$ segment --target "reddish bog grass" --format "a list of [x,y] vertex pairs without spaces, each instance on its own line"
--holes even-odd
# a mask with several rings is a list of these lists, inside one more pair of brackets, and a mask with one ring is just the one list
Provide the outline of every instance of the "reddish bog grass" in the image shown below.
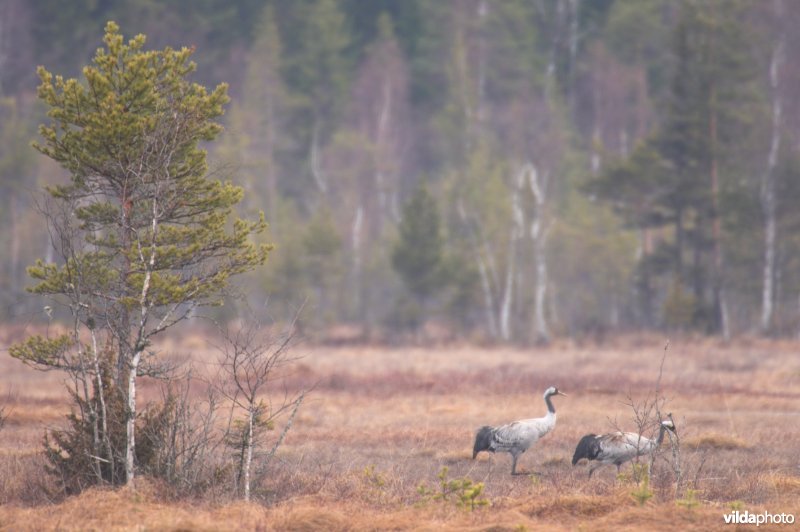
[[[601,345],[558,342],[545,348],[487,348],[451,346],[397,348],[300,346],[294,352],[301,357],[284,382],[290,390],[313,386],[264,482],[255,487],[257,501],[246,505],[222,494],[206,500],[175,500],[161,484],[144,478],[132,489],[94,489],[68,499],[50,499],[40,451],[44,429],[60,425],[68,409],[61,374],[35,372],[4,355],[0,357],[0,397],[6,398],[9,421],[0,433],[0,530],[399,530],[408,529],[439,530],[709,530],[725,528],[722,515],[733,510],[788,512],[800,519],[800,343],[743,339],[724,344],[708,339],[672,339],[664,362],[661,390],[678,426],[683,480],[677,493],[667,445],[652,474],[652,497],[640,506],[631,495],[637,488],[628,465],[619,479],[613,466],[598,470],[590,481],[584,465],[570,465],[575,445],[584,433],[636,428],[627,400],[641,401],[655,390],[665,339],[654,337],[621,337]],[[510,477],[510,456],[482,454],[477,461],[470,458],[475,428],[545,414],[542,392],[553,383],[570,396],[554,398],[559,420],[555,430],[520,459],[519,468],[539,474]],[[444,502],[420,495],[420,485],[435,491],[444,467],[450,480],[465,478],[485,484],[480,496],[491,504],[468,511],[456,504],[454,495]],[[212,368],[215,354],[200,333],[181,335],[181,343],[165,342],[161,348],[177,358],[192,358],[199,368]],[[148,384],[141,400],[157,397],[155,384]]]

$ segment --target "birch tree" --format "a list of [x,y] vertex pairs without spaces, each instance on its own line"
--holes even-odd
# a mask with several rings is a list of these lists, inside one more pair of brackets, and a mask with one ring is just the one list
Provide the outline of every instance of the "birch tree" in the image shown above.
[[291,330],[283,334],[271,336],[257,323],[249,323],[235,331],[223,331],[224,345],[220,348],[222,352],[220,363],[222,380],[218,384],[221,393],[230,400],[234,408],[245,413],[243,417],[235,419],[234,426],[227,436],[228,444],[238,452],[237,475],[237,487],[246,501],[250,501],[254,469],[253,465],[262,447],[264,431],[272,430],[278,417],[291,407],[292,413],[282,433],[267,456],[267,460],[272,456],[290,428],[294,417],[306,393],[302,392],[293,397],[285,396],[278,402],[268,395],[272,384],[282,376],[281,371],[297,359],[289,354],[293,336]]
[[69,174],[69,183],[48,188],[51,231],[62,238],[55,242],[64,263],[37,262],[28,272],[37,283],[31,291],[53,298],[54,304],[65,301],[74,314],[76,334],[51,340],[35,336],[20,344],[12,355],[45,366],[57,366],[65,351],[73,349],[81,359],[81,335],[88,334],[113,348],[112,385],[121,390],[125,401],[125,482],[133,482],[136,471],[135,457],[138,378],[158,371],[158,361],[150,347],[152,338],[188,318],[195,306],[220,304],[231,277],[265,263],[270,246],[250,243],[250,237],[266,229],[263,215],[253,222],[232,217],[232,209],[243,198],[241,188],[209,177],[205,152],[198,144],[214,140],[222,128],[216,121],[228,100],[224,83],[210,92],[187,79],[196,67],[190,59],[193,49],[146,51],[144,34],[125,42],[115,22],[107,23],[103,48],[98,49],[92,64],[83,69],[85,82],[53,75],[41,66],[38,96],[48,107],[49,122],[39,127],[42,140],[33,145],[38,151],[59,163]]
[[[771,328],[775,295],[777,215],[777,202],[775,181],[780,152],[783,123],[783,110],[781,88],[781,78],[786,46],[786,30],[781,28],[771,54],[769,70],[769,80],[771,107],[771,138],[766,167],[761,180],[760,197],[764,222],[764,249],[760,327],[762,333],[768,333]],[[774,0],[773,5],[775,19],[780,21],[783,15],[784,8],[782,0]]]

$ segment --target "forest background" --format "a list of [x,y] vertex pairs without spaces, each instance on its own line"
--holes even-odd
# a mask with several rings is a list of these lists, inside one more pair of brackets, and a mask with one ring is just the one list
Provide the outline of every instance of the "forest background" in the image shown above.
[[[792,30],[800,19],[800,4],[786,1],[556,0],[525,1],[453,0],[245,0],[231,1],[1,0],[0,5],[0,248],[0,320],[48,320],[40,300],[26,295],[26,267],[38,259],[55,260],[46,221],[36,207],[43,186],[65,181],[64,170],[29,147],[47,110],[36,98],[36,66],[73,78],[100,45],[105,21],[117,20],[126,38],[144,32],[148,48],[192,46],[198,67],[193,80],[210,87],[228,81],[232,102],[223,118],[226,131],[208,150],[214,174],[245,187],[242,216],[264,211],[270,229],[262,240],[276,245],[267,265],[241,278],[240,288],[248,303],[276,321],[291,320],[301,307],[304,332],[325,341],[339,338],[392,339],[439,334],[479,341],[545,342],[554,336],[583,336],[635,330],[682,330],[721,335],[758,334],[793,336],[800,333],[800,211],[794,206],[800,194],[800,36]],[[223,319],[237,316],[243,303],[232,302],[214,311]]]

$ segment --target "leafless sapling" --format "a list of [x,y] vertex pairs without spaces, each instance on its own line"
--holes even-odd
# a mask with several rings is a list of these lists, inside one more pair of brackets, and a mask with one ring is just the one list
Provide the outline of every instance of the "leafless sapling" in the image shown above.
[[[292,394],[284,387],[279,401],[273,401],[272,385],[284,378],[286,369],[299,358],[290,353],[294,338],[294,322],[286,332],[276,334],[263,327],[260,323],[249,322],[233,330],[227,328],[221,331],[223,343],[221,347],[219,390],[232,404],[231,422],[226,439],[237,454],[236,483],[245,500],[250,500],[254,458],[263,443],[263,433],[274,428],[276,420],[291,408],[291,414],[282,432],[270,452],[265,455],[265,459],[269,460],[283,440],[305,395],[305,390]],[[235,411],[244,412],[243,417],[236,417]]]

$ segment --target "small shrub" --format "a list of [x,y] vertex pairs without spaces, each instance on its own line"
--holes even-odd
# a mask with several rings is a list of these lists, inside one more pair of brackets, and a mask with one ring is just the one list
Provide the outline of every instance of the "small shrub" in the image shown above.
[[385,476],[375,471],[375,465],[374,464],[367,466],[364,470],[364,477],[369,484],[374,487],[379,489],[383,489],[386,484],[386,480]]
[[683,507],[690,511],[700,505],[701,503],[697,496],[699,494],[699,490],[691,489],[687,489],[685,493],[684,498],[676,500],[675,503],[679,506]]
[[486,498],[482,498],[484,483],[480,482],[475,482],[470,479],[465,477],[458,479],[448,479],[449,468],[445,465],[437,476],[439,480],[439,489],[435,490],[428,488],[425,484],[421,484],[417,489],[418,493],[424,501],[432,500],[437,501],[452,501],[455,505],[463,508],[469,511],[472,511],[479,507],[491,504]]
[[745,505],[744,501],[738,500],[734,501],[730,501],[727,505],[730,510],[735,511],[742,511],[745,509]]
[[650,487],[650,476],[646,471],[642,471],[641,478],[637,488],[631,492],[632,498],[636,501],[639,506],[643,506],[655,495]]

